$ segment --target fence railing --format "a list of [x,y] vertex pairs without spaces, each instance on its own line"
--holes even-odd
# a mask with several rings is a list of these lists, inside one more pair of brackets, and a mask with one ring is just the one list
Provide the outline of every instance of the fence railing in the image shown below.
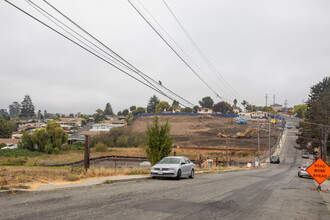
[[[156,115],[164,116],[166,116],[181,115],[186,116],[202,116],[206,114],[200,113],[159,113]],[[216,117],[225,117],[234,118],[240,116],[237,114],[218,114],[213,113],[209,114],[206,115],[209,115]],[[141,114],[134,116],[135,119],[141,117],[148,117],[153,116],[156,114],[150,113],[148,114]]]

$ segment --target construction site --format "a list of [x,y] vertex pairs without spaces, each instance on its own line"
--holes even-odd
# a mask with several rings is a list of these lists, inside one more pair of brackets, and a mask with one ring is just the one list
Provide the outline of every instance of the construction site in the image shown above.
[[[192,149],[226,150],[226,145],[230,151],[243,152],[258,152],[258,121],[248,121],[244,123],[238,123],[234,118],[220,117],[214,117],[210,115],[198,116],[190,116],[174,115],[172,116],[159,116],[159,123],[162,124],[168,121],[171,128],[171,134],[173,138],[173,143],[176,148]],[[259,122],[259,138],[260,152],[266,152],[269,148],[269,124],[264,122]],[[153,117],[141,117],[133,122],[132,127],[134,131],[143,132],[147,130],[147,125],[153,123]],[[281,126],[275,123],[270,125],[270,140],[271,146],[276,145],[281,131]]]

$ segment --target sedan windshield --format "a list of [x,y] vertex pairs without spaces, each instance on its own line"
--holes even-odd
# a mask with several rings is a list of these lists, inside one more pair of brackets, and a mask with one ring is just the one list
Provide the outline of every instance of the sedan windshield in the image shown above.
[[162,159],[159,163],[160,164],[179,164],[180,162],[180,158],[166,158]]

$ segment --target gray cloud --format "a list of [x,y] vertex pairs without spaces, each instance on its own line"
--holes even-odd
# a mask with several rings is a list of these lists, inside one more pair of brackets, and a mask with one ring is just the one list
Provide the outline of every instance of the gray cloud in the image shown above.
[[[305,0],[287,1],[250,1],[184,0],[180,1],[166,0],[196,42],[230,85],[245,99],[256,105],[264,105],[266,92],[269,96],[276,94],[276,102],[283,104],[286,98],[290,106],[300,104],[302,99],[307,99],[310,87],[329,74],[330,44],[329,40],[330,26],[329,1],[309,1]],[[14,101],[21,101],[25,94],[30,94],[37,109],[46,109],[50,112],[81,112],[92,113],[98,108],[104,108],[106,102],[110,102],[116,112],[132,105],[146,106],[148,100],[155,92],[138,83],[27,17],[1,0],[0,5],[0,63],[1,69],[0,108],[6,108]],[[60,9],[137,67],[195,104],[203,97],[208,95],[219,101],[211,91],[187,68],[134,11],[127,1],[118,0],[108,1],[97,1],[59,0],[50,2]],[[141,0],[165,28],[205,71],[211,80],[202,75],[216,89],[213,83],[225,90],[224,84],[215,77],[197,55],[161,1],[151,1]],[[219,94],[231,100],[237,98],[228,92],[229,96],[217,89]],[[24,1],[12,0],[21,5],[25,5]],[[158,95],[161,99],[168,100]]]

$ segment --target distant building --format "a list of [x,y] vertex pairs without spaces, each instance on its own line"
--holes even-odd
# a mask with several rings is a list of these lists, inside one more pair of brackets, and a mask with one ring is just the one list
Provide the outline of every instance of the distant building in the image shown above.
[[58,118],[60,119],[56,122],[62,125],[61,126],[64,128],[75,127],[81,127],[82,125],[82,121],[86,120],[82,118]]
[[115,127],[123,127],[126,125],[122,123],[122,124],[117,123],[117,124],[101,123],[96,123],[98,124],[94,124],[92,129],[88,131],[98,131],[96,132],[103,131],[111,131],[109,130]]
[[0,143],[3,143],[7,145],[7,146],[0,149],[15,149],[19,146],[17,144],[21,141],[18,139],[12,139],[0,138]]
[[239,107],[233,107],[233,111],[234,113],[238,113],[242,112],[242,109]]
[[279,104],[275,104],[277,103],[274,104],[269,106],[273,109],[273,110],[277,112],[282,110],[283,106]]
[[198,113],[203,114],[212,114],[213,112],[214,111],[210,108],[199,108],[198,111]]
[[173,106],[175,107],[172,107],[172,113],[182,112],[181,111],[181,107],[177,106]]

